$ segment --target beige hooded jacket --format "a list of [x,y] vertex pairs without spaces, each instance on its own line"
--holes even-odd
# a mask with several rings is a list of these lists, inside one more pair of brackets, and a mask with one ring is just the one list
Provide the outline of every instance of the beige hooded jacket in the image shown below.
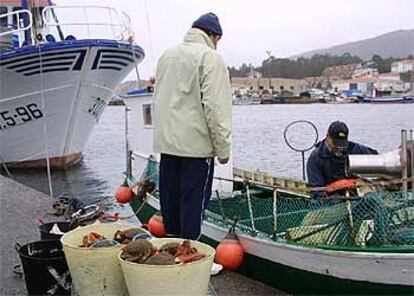
[[204,157],[217,156],[222,159],[229,158],[231,146],[232,97],[228,71],[222,59],[215,49],[214,42],[202,31],[193,27],[186,35],[183,43],[166,51],[159,60],[157,65],[154,98],[154,152],[189,157]]

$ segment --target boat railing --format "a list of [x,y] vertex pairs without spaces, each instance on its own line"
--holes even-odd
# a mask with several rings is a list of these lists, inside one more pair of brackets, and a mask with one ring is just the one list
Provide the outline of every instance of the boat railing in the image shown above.
[[[121,12],[115,8],[106,6],[75,6],[70,5],[66,6],[48,6],[43,9],[42,13],[42,17],[45,27],[55,27],[59,30],[70,27],[77,28],[86,28],[87,39],[96,39],[96,28],[103,28],[106,30],[98,33],[104,33],[106,37],[109,31],[105,28],[109,28],[111,34],[110,39],[125,41],[130,41],[134,36],[131,26],[131,21],[129,16],[125,12]],[[66,20],[62,20],[68,14],[71,16]],[[100,20],[96,20],[98,16]],[[74,11],[77,13],[70,13]]]
[[[16,24],[17,25],[6,25],[5,27],[1,26],[0,27],[0,37],[2,37],[22,32],[23,32],[32,28],[33,23],[32,19],[32,15],[30,11],[25,9],[20,10],[2,14],[0,16],[0,23],[3,23],[2,19],[6,19],[6,24],[9,24],[8,19],[9,21],[10,16],[15,18],[19,20]],[[23,19],[25,18],[28,20],[28,24],[24,24]]]

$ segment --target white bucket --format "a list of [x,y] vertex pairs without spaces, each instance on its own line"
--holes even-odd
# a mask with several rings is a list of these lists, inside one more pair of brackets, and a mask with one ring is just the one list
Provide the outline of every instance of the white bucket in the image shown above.
[[[154,265],[138,264],[126,261],[118,256],[121,265],[128,291],[130,296],[159,295],[171,296],[174,295],[189,295],[193,296],[202,295],[207,295],[208,289],[208,285],[211,273],[215,252],[214,248],[202,243],[195,241],[191,241],[191,246],[196,248],[200,252],[206,254],[206,257],[200,260],[185,264],[169,265]],[[155,238],[150,240],[153,245],[158,248],[166,243],[175,242],[183,243],[183,239],[167,238]]]
[[93,248],[79,247],[82,243],[83,236],[88,234],[93,231],[98,233],[111,240],[117,231],[138,227],[136,226],[117,222],[115,223],[98,223],[78,228],[64,234],[61,241],[72,279],[73,284],[77,292],[81,296],[89,296],[93,295],[108,296],[124,296],[128,295],[120,266],[117,257],[120,252],[121,245],[117,246]]

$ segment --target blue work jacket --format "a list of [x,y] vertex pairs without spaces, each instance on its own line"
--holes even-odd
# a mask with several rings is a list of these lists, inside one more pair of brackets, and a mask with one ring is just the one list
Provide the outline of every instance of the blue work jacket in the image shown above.
[[[326,139],[316,144],[316,147],[309,157],[307,164],[307,170],[308,180],[311,187],[323,187],[337,180],[349,178],[347,169],[348,163],[348,155],[355,154],[379,154],[376,150],[360,144],[352,142],[350,142],[346,151],[340,156],[335,155],[328,147],[326,143]],[[324,195],[323,191],[311,192],[311,197],[316,198]]]

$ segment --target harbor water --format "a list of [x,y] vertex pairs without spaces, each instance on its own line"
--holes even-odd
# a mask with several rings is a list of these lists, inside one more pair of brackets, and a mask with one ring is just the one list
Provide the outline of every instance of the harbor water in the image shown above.
[[[414,105],[395,104],[391,105],[356,104],[312,104],[308,105],[238,105],[233,108],[233,160],[234,166],[251,170],[260,170],[275,175],[296,178],[302,178],[302,165],[301,154],[290,149],[286,144],[284,138],[284,132],[287,125],[294,121],[305,120],[312,122],[318,130],[319,139],[323,138],[330,122],[337,120],[346,122],[350,130],[350,140],[365,144],[376,149],[380,152],[386,152],[397,148],[400,142],[400,129],[414,129]],[[95,127],[84,151],[84,157],[80,165],[71,168],[65,171],[52,171],[52,183],[53,193],[55,197],[63,195],[78,198],[86,204],[92,203],[113,195],[116,189],[122,182],[125,169],[124,113],[124,106],[111,106],[106,109],[99,123]],[[27,170],[23,171],[13,170],[11,174],[15,180],[45,193],[49,194],[46,170],[38,171]],[[306,125],[301,125],[297,129],[293,126],[287,133],[287,138],[299,148],[305,148],[315,141],[315,132]],[[309,157],[310,150],[304,156]]]

